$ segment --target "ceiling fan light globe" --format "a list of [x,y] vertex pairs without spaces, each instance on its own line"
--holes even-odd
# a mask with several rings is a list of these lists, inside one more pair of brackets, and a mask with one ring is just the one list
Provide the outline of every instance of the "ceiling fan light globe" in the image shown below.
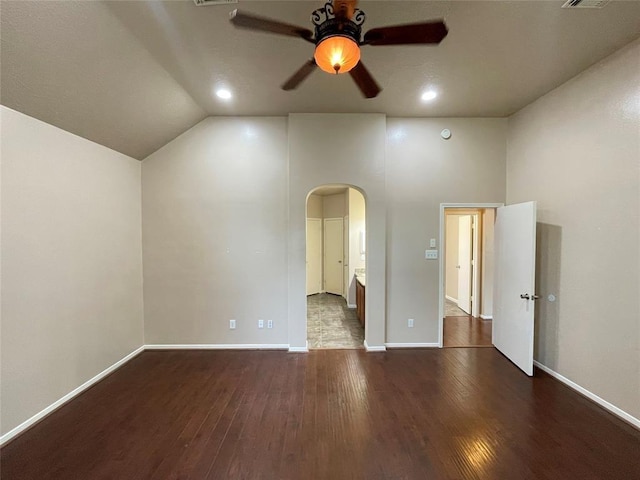
[[314,58],[319,68],[328,73],[335,74],[340,74],[348,72],[357,65],[360,60],[360,49],[358,44],[352,39],[348,37],[336,35],[323,39],[316,47]]

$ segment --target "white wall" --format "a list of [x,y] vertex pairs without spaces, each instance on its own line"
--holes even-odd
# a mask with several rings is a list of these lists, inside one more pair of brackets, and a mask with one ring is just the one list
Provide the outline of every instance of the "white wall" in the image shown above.
[[323,201],[323,214],[324,218],[342,218],[348,214],[346,206],[346,197],[345,193],[339,193],[341,194],[327,195],[322,197]]
[[355,269],[366,268],[366,254],[361,254],[360,237],[360,232],[365,232],[365,242],[366,240],[366,217],[365,200],[361,193],[351,187],[348,192],[349,224],[349,244],[347,284],[348,286],[347,303],[350,305],[356,305]]
[[2,288],[1,364],[2,434],[8,432],[133,351],[143,344],[143,327],[140,186],[140,163],[129,157],[7,108],[0,106],[2,174],[1,204],[2,212],[1,265]]
[[308,196],[307,203],[307,218],[323,218],[323,196],[313,194]]
[[[292,114],[289,119],[279,118],[209,118],[143,162],[143,237],[145,272],[145,329],[147,343],[288,344],[298,349],[306,345],[305,239],[306,197],[311,190],[325,184],[344,184],[361,188],[366,198],[367,256],[367,344],[381,347],[385,342],[436,343],[438,339],[438,263],[423,260],[429,238],[438,238],[439,206],[441,202],[504,202],[506,119],[389,119],[377,114]],[[276,322],[273,332],[256,329],[257,319],[273,317]],[[453,130],[452,140],[443,141],[438,133],[445,127]],[[326,138],[332,139],[334,155],[326,156]],[[416,328],[408,331],[405,318],[416,318]],[[227,320],[238,319],[238,329],[230,332]]]
[[[505,168],[507,119],[425,118],[421,119],[387,118],[386,174],[387,226],[387,342],[437,343],[439,330],[438,310],[439,306],[439,261],[424,259],[424,251],[429,247],[429,238],[439,238],[440,203],[499,203],[505,200]],[[452,131],[451,140],[443,140],[439,134],[445,127]],[[407,318],[415,319],[415,327],[410,330],[407,326]]]
[[[289,343],[295,348],[304,348],[306,343],[305,248],[305,202],[308,192],[318,186],[328,184],[344,184],[356,186],[363,190],[367,200],[368,255],[366,341],[369,346],[380,346],[384,345],[385,283],[385,237],[386,225],[384,183],[385,179],[385,116],[378,114],[291,114],[289,118],[289,211],[288,246]],[[331,142],[331,155],[327,154],[327,142]]]
[[494,268],[495,257],[494,254],[494,235],[495,213],[495,209],[484,209],[481,215],[482,223],[482,228],[481,279],[481,306],[480,315],[484,318],[488,318],[493,316],[493,302]]
[[[510,204],[535,199],[538,203],[538,278],[537,293],[544,297],[537,305],[536,360],[640,419],[640,217],[640,67],[640,39],[538,100],[509,119],[507,175],[507,199]],[[553,293],[558,300],[552,303],[544,298]]]
[[[144,270],[145,340],[149,344],[287,344],[287,118],[240,118],[210,117],[191,129],[143,161],[143,188],[142,193]],[[257,319],[274,320],[274,329],[257,329]],[[309,189],[304,192],[301,208],[303,243],[305,228],[305,200]],[[305,297],[305,275],[300,280],[303,301]],[[237,320],[237,329],[229,330],[229,319]]]

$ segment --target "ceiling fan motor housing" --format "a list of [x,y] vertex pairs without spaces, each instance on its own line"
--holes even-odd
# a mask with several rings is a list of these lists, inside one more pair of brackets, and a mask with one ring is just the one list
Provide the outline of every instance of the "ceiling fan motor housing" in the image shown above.
[[335,36],[341,36],[349,38],[359,45],[361,44],[362,26],[366,18],[365,13],[359,9],[355,9],[353,16],[350,18],[335,15],[333,4],[327,2],[324,6],[314,11],[311,16],[311,20],[315,27],[315,39],[316,45],[320,43],[327,38]]

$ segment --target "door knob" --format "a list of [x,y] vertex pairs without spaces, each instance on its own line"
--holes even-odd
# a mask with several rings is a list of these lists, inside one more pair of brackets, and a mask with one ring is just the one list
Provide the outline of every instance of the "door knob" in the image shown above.
[[342,263],[341,259],[340,261],[339,259],[338,263]]
[[533,294],[531,296],[528,294],[521,294],[520,297],[522,299],[532,300],[534,301],[539,299],[540,297],[540,296]]

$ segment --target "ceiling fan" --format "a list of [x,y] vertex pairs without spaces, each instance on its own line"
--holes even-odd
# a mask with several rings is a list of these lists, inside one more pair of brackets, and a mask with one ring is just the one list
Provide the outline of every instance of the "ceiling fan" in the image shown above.
[[362,26],[366,18],[365,13],[356,7],[358,0],[334,0],[328,2],[322,7],[312,12],[311,20],[315,27],[315,32],[309,29],[271,19],[234,10],[230,15],[230,21],[235,27],[301,38],[315,45],[314,57],[308,61],[281,86],[283,90],[294,90],[318,67],[326,72],[334,74],[349,73],[366,99],[375,97],[380,93],[381,88],[360,59],[360,47],[364,45],[378,46],[383,45],[438,44],[446,37],[448,30],[444,22],[440,20],[375,28],[368,31],[362,37]]

